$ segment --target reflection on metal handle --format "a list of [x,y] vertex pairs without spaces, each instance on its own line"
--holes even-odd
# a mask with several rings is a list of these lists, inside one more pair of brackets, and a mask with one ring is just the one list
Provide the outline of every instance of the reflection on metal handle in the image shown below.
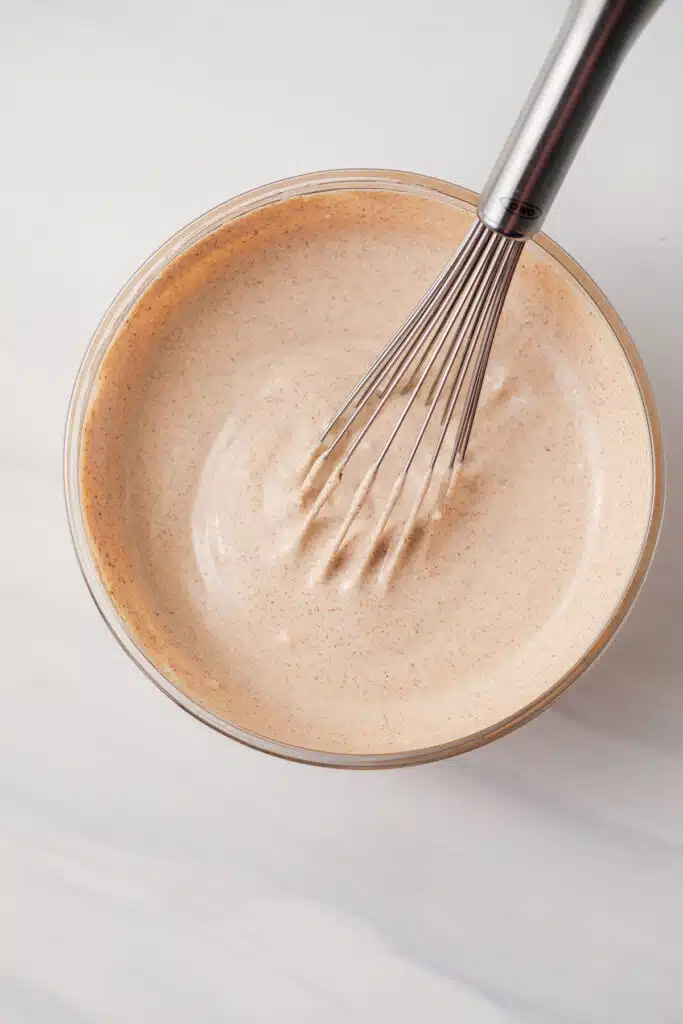
[[562,28],[482,193],[479,210],[480,218],[491,228],[510,237],[528,238],[538,232],[580,144],[629,47],[663,0],[574,0]]

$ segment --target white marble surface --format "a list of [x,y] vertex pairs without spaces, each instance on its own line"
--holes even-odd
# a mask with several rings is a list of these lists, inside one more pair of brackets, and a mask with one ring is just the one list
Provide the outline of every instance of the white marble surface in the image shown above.
[[548,230],[593,273],[625,318],[642,351],[660,402],[668,444],[668,511],[658,555],[637,608],[606,655],[572,692],[538,720],[498,744],[447,763],[390,773],[341,773],[280,762],[230,743],[185,715],[141,677],[108,635],[82,585],[67,535],[61,492],[61,442],[69,390],[90,332],[115,291],[140,261],[170,233],[204,209],[246,188],[302,170],[345,165],[405,166],[478,187],[562,15],[564,0],[348,0],[342,5],[310,0],[117,0],[2,0],[0,208],[2,231],[0,290],[0,608],[3,658],[0,691],[0,1021],[4,1024],[177,1024],[376,1021],[481,1024],[673,1024],[683,1021],[683,603],[683,209],[681,125],[683,9],[669,0],[628,61],[554,211]]

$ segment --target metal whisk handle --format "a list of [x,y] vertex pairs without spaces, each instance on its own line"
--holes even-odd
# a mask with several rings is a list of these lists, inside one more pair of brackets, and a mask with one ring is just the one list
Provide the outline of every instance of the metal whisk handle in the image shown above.
[[661,4],[663,0],[574,0],[562,28],[491,174],[480,199],[479,216],[488,227],[511,238],[528,239],[539,231],[588,128],[621,62],[640,31]]

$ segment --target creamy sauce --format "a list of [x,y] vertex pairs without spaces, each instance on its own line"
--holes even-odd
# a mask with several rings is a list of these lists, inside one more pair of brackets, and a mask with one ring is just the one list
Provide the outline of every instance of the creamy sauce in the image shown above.
[[[98,569],[130,634],[152,662],[194,701],[239,726],[282,742],[333,752],[394,752],[454,741],[502,721],[542,695],[583,656],[618,603],[636,563],[648,526],[652,487],[648,428],[640,394],[625,355],[600,313],[560,266],[535,245],[526,246],[496,340],[465,467],[449,503],[417,536],[388,589],[377,588],[375,565],[361,585],[349,586],[363,545],[406,451],[392,450],[367,511],[354,525],[327,580],[315,579],[321,554],[341,523],[363,469],[387,433],[375,431],[301,545],[295,543],[304,513],[298,500],[298,472],[320,429],[444,264],[472,219],[452,200],[359,190],[282,201],[226,226],[176,261],[142,298],[105,358],[86,423],[82,453],[82,492],[87,526]],[[430,451],[427,444],[416,468],[418,480]]]

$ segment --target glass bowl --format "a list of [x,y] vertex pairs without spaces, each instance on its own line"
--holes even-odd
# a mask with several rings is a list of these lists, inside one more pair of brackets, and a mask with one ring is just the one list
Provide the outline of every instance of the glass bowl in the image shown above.
[[82,507],[80,472],[82,431],[102,361],[118,330],[142,295],[177,257],[226,224],[275,202],[316,193],[345,190],[378,190],[440,197],[471,211],[476,208],[477,197],[473,192],[440,180],[404,172],[348,169],[307,174],[270,184],[223,203],[187,225],[164,244],[136,271],[109,307],[91,339],[74,386],[67,418],[64,458],[64,480],[68,518],[77,558],[88,588],[109,629],[129,656],[164,693],[201,721],[233,739],[263,751],[297,761],[334,767],[375,768],[416,764],[455,755],[490,742],[535,717],[575,682],[608,644],[628,612],[640,588],[654,552],[663,513],[663,454],[659,422],[651,388],[635,347],[619,317],[589,275],[557,245],[542,234],[532,242],[546,251],[582,289],[608,324],[626,356],[641,395],[649,432],[653,485],[649,521],[635,567],[624,587],[622,596],[590,647],[574,665],[537,699],[493,726],[438,746],[388,753],[333,753],[292,746],[241,728],[199,705],[161,673],[138,646],[121,619],[100,578],[91,551]]

